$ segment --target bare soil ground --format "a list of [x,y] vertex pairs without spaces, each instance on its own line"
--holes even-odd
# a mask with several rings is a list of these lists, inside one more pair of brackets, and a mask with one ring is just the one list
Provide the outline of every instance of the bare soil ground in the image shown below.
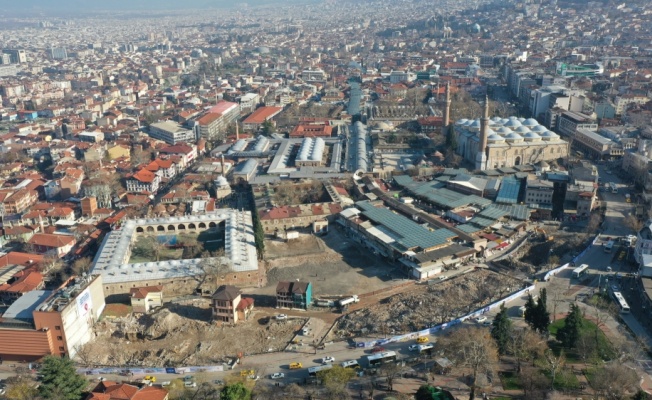
[[[278,281],[310,281],[313,285],[313,297],[366,293],[401,283],[403,277],[399,272],[379,258],[361,248],[334,228],[326,236],[318,237],[308,234],[302,234],[299,239],[290,242],[274,241],[266,241],[267,275],[268,287],[254,290],[257,295],[273,296]],[[257,305],[272,305],[264,302],[259,303],[257,298]]]
[[287,321],[275,321],[255,312],[250,319],[235,326],[221,325],[210,321],[211,314],[208,300],[197,299],[183,304],[171,303],[151,314],[102,319],[96,326],[96,338],[82,349],[78,357],[84,364],[115,366],[137,365],[142,366],[177,366],[213,364],[223,362],[239,353],[253,354],[279,350],[284,348],[304,323],[305,318],[293,318]]
[[521,282],[516,279],[484,269],[480,269],[433,285],[416,285],[409,291],[384,298],[379,303],[351,313],[341,319],[337,328],[339,336],[347,336],[351,333],[375,333],[386,335],[411,332],[444,322],[491,303],[501,297],[520,288]]

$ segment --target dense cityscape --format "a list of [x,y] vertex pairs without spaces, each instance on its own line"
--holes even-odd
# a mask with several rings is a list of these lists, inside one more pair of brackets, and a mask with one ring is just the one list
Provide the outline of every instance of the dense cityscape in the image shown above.
[[652,399],[652,4],[644,1],[524,0],[493,1],[261,0],[247,3],[143,1],[88,4],[69,0],[29,0],[0,9],[0,399],[132,400],[375,399]]

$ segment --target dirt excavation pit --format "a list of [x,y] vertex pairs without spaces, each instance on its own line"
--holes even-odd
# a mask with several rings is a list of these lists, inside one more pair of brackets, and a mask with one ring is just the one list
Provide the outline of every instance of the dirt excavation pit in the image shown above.
[[449,321],[477,309],[487,305],[521,288],[523,283],[516,279],[484,269],[479,269],[467,274],[445,281],[414,286],[414,290],[382,299],[379,304],[355,311],[347,315],[340,320],[337,327],[336,336],[342,337],[370,334],[388,336],[416,331]]
[[131,315],[110,320],[105,318],[95,326],[96,337],[93,341],[82,348],[77,357],[83,363],[87,365],[118,366],[145,366],[149,367],[206,365],[224,362],[239,354],[247,355],[282,350],[306,321],[301,318],[295,318],[284,321],[276,321],[254,311],[248,320],[233,326],[210,322],[211,313],[207,301],[196,301],[192,306],[172,304],[170,308],[162,308],[150,314],[137,317]]

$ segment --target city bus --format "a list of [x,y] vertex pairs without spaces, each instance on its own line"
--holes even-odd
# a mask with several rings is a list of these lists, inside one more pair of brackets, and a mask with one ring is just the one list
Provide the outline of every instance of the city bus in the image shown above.
[[630,308],[626,301],[620,292],[613,292],[613,296],[616,302],[620,309],[620,312],[624,313],[628,313],[630,312]]
[[367,360],[370,366],[377,366],[389,362],[396,361],[397,357],[396,353],[393,351],[388,351],[369,355],[367,356]]
[[583,264],[573,270],[572,275],[573,278],[579,278],[588,272],[589,266],[588,264]]
[[610,181],[609,186],[611,193],[618,193],[618,190],[616,184]]
[[316,377],[318,372],[320,371],[327,370],[332,368],[332,364],[327,364],[325,365],[324,365],[313,367],[308,368],[308,372],[309,376],[314,377]]
[[613,248],[615,243],[613,240],[609,240],[604,246],[604,252],[608,253],[612,253],[611,252]]

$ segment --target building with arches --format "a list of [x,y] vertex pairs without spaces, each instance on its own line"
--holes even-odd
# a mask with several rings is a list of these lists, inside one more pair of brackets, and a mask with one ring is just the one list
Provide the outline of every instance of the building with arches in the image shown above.
[[199,286],[197,277],[206,275],[202,258],[172,260],[153,262],[130,263],[132,247],[138,237],[145,235],[168,237],[182,233],[194,233],[198,234],[211,229],[224,233],[224,255],[214,260],[229,267],[230,271],[217,278],[219,284],[236,284],[240,286],[259,286],[264,284],[264,277],[258,269],[257,254],[255,246],[251,213],[247,211],[240,211],[229,209],[219,209],[215,213],[159,218],[148,218],[129,220],[107,235],[101,245],[93,261],[91,274],[103,276],[105,296],[128,295],[131,288],[162,285],[166,285],[166,293],[185,293],[192,292]]
[[551,161],[567,157],[569,153],[569,144],[560,138],[560,136],[541,125],[533,118],[528,119],[513,117],[503,119],[499,117],[488,119],[488,106],[485,106],[485,113],[483,118],[472,120],[462,119],[457,121],[453,127],[457,142],[457,153],[462,156],[465,160],[474,164],[476,170],[483,170],[517,166],[527,164],[532,165],[542,161]]

